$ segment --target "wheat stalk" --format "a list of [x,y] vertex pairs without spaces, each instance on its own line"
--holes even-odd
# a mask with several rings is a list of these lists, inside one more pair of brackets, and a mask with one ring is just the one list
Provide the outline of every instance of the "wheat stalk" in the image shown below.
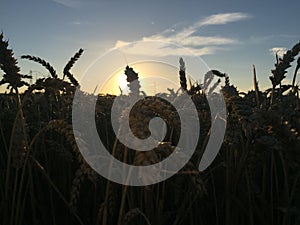
[[49,72],[52,77],[56,79],[58,78],[58,76],[55,69],[50,65],[51,64],[42,59],[41,58],[29,55],[22,55],[21,58],[23,59],[27,59],[38,63],[45,67]]
[[256,73],[256,69],[254,64],[253,66],[253,78],[255,93],[256,98],[256,102],[258,106],[260,105],[259,92],[258,83]]
[[75,62],[79,59],[83,52],[83,49],[80,48],[78,52],[75,53],[75,54],[69,61],[66,65],[63,71],[63,80],[65,76],[67,76],[73,85],[78,86],[79,83],[78,82],[70,72],[69,72],[70,70],[73,66]]
[[185,63],[183,59],[181,58],[179,59],[180,69],[179,73],[180,77],[180,83],[181,87],[185,92],[187,89],[187,83],[185,69],[186,69],[185,67]]
[[1,80],[0,81],[0,85],[2,85],[8,83],[8,88],[11,87],[13,88],[11,90],[21,87],[24,85],[29,86],[29,84],[21,79],[26,78],[27,78],[31,79],[32,77],[28,75],[23,75],[19,73],[20,69],[17,65],[17,61],[14,57],[14,54],[12,50],[8,48],[8,41],[4,41],[3,38],[4,38],[3,33],[0,33],[0,69],[4,71],[3,79]]
[[273,75],[269,77],[272,83],[274,88],[281,83],[281,82],[286,76],[284,75],[288,72],[286,71],[290,66],[291,68],[291,62],[293,62],[296,55],[298,55],[300,50],[300,42],[295,45],[294,45],[292,49],[287,51],[283,56],[283,58],[278,60],[279,62],[275,64],[275,69],[271,70],[272,74]]
[[297,65],[295,69],[293,78],[292,83],[292,88],[294,89],[295,84],[296,80],[296,78],[298,71],[300,68],[300,56],[297,61]]
[[138,208],[133,208],[135,209],[132,209],[125,214],[123,222],[124,225],[128,225],[132,219],[133,219],[137,216],[141,215],[144,219],[147,224],[147,225],[151,225],[150,221],[148,219],[144,213]]
[[124,72],[127,77],[128,86],[131,92],[134,96],[138,96],[140,92],[140,84],[139,80],[138,73],[135,72],[132,67],[126,66],[125,72]]

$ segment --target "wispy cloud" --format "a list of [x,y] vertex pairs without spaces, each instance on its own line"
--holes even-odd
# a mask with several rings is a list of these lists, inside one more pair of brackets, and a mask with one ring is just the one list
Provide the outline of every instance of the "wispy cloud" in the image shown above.
[[[247,14],[243,13],[227,13],[223,14],[217,14],[209,16],[203,19],[198,21],[191,25],[178,30],[172,29],[168,29],[160,33],[151,36],[145,37],[135,43],[131,44],[127,42],[120,40],[117,41],[114,47],[115,48],[123,47],[130,44],[127,49],[126,49],[127,53],[143,54],[160,56],[175,55],[185,55],[189,52],[199,56],[214,54],[218,49],[222,49],[225,45],[229,45],[238,44],[239,40],[233,38],[229,38],[220,36],[207,36],[195,35],[196,31],[197,33],[201,27],[205,26],[220,25],[224,25],[228,23],[235,22],[250,18],[251,16]],[[159,41],[158,43],[151,45],[148,44],[152,41]],[[146,46],[142,44],[148,42],[147,47]],[[170,43],[176,44],[171,46]],[[183,51],[182,46],[186,49]]]
[[287,49],[283,47],[274,47],[270,49],[269,50],[273,56],[274,55],[276,54],[280,57],[281,57],[286,53]]
[[194,54],[199,56],[212,54],[216,51],[215,47],[209,46],[211,47],[189,48],[187,47],[183,48],[180,46],[169,43],[171,42],[166,42],[163,40],[152,41],[143,39],[142,41],[139,41],[131,43],[132,42],[117,41],[114,47],[114,48],[118,48],[122,47],[122,49],[126,51],[126,54],[141,55],[156,56],[160,57],[169,56],[175,55],[174,56],[180,55],[184,56],[188,54]]
[[87,25],[90,23],[87,21],[83,21],[75,20],[69,23],[69,24],[77,26],[82,25]]
[[83,23],[79,21],[74,21],[70,24],[75,25],[81,25]]
[[67,7],[72,8],[77,8],[81,6],[82,5],[82,1],[80,0],[52,0],[55,2]]
[[212,15],[206,18],[199,22],[199,26],[212,25],[220,25],[227,24],[227,23],[239,21],[247,19],[251,17],[249,14],[242,13],[238,12],[239,13],[228,13],[218,14]]

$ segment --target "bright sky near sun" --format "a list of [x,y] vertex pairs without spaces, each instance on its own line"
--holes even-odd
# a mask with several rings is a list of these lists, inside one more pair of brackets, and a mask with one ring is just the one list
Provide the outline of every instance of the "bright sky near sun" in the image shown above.
[[[247,90],[252,89],[252,64],[256,65],[257,75],[261,89],[270,87],[269,77],[274,66],[274,51],[289,49],[300,40],[299,18],[300,1],[271,1],[255,0],[251,1],[229,0],[223,0],[203,1],[199,0],[183,1],[175,0],[171,1],[163,0],[148,1],[144,0],[14,0],[0,2],[0,27],[14,52],[23,73],[27,75],[31,69],[36,76],[48,75],[47,71],[38,64],[20,59],[20,55],[27,54],[41,57],[49,61],[59,73],[72,55],[81,47],[86,51],[72,69],[73,73],[78,80],[97,58],[109,50],[133,42],[138,42],[131,51],[143,51],[153,56],[181,55],[184,59],[186,54],[175,48],[163,44],[156,48],[143,49],[143,42],[151,40],[159,40],[165,42],[171,42],[184,47],[193,54],[201,57],[209,67],[229,74],[232,83],[241,90]],[[291,80],[292,72],[291,70],[286,81]],[[190,63],[186,61],[187,71]]]

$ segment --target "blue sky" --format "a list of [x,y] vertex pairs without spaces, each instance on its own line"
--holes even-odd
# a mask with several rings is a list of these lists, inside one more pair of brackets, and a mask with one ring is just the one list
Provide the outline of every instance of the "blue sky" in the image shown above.
[[[23,73],[28,73],[30,69],[48,74],[43,68],[31,62],[19,59],[20,55],[27,54],[41,57],[49,61],[60,73],[71,56],[81,47],[85,50],[84,54],[72,70],[75,76],[79,79],[92,61],[110,49],[130,42],[152,40],[170,41],[183,46],[202,58],[210,67],[228,73],[233,84],[243,91],[252,88],[252,64],[256,65],[259,83],[262,89],[270,87],[269,74],[274,65],[274,55],[271,49],[276,48],[289,49],[300,40],[299,18],[300,1],[257,1],[224,0],[202,1],[183,1],[175,0],[171,1],[119,0],[9,0],[0,2],[0,26],[14,51]],[[292,71],[289,72],[287,82],[292,79]],[[173,54],[170,48],[167,54]],[[155,52],[156,55],[162,52]]]

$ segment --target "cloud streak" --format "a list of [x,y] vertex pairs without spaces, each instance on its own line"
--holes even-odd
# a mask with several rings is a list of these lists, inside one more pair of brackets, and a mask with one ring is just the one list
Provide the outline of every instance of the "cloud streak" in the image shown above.
[[[183,28],[179,30],[172,29],[168,29],[159,34],[151,35],[153,36],[144,37],[140,40],[135,43],[131,43],[120,40],[117,41],[114,47],[115,48],[127,46],[129,47],[124,49],[127,53],[131,53],[153,55],[159,56],[176,55],[181,55],[183,56],[187,54],[187,52],[200,56],[212,54],[216,53],[216,50],[223,49],[225,45],[231,45],[240,43],[237,39],[218,36],[207,36],[195,35],[195,33],[199,31],[200,28],[205,26],[220,25],[224,25],[229,23],[241,21],[250,18],[251,16],[247,14],[243,13],[224,13],[222,14],[215,14],[202,19],[189,26]],[[148,44],[146,48],[143,48],[143,43],[150,42],[152,41],[158,41],[156,45],[152,45],[150,49]],[[186,48],[183,52],[182,47]],[[175,44],[171,46],[170,43]]]
[[235,22],[251,18],[252,17],[248,14],[242,13],[226,13],[222,14],[218,14],[212,15],[206,18],[199,22],[199,26],[216,25],[221,25],[233,22]]
[[82,5],[82,1],[78,0],[52,0],[55,2],[69,8],[77,8],[81,6]]

